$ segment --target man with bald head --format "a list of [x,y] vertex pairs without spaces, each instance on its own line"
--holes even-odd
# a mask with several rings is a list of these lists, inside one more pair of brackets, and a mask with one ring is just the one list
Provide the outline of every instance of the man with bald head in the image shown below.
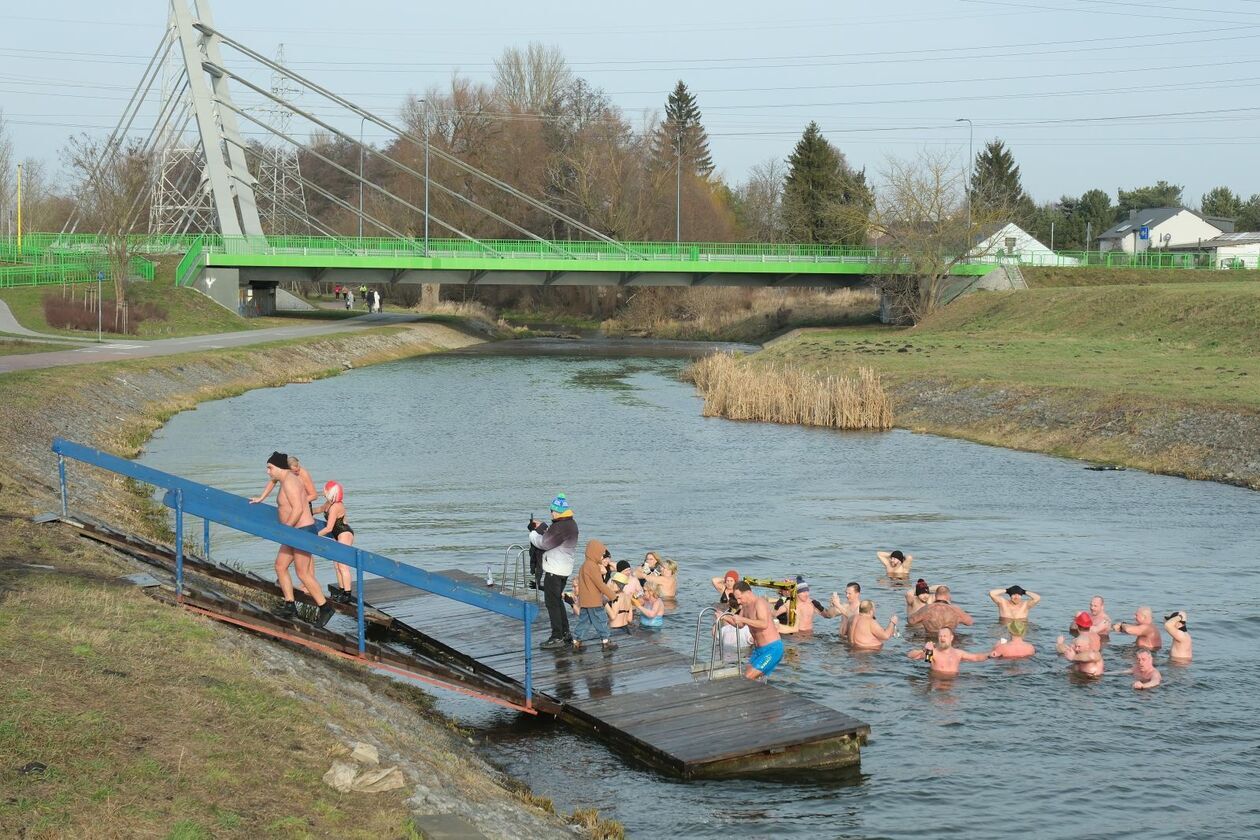
[[961,662],[979,662],[986,661],[990,658],[988,653],[971,653],[953,646],[954,632],[948,627],[938,630],[936,641],[926,641],[922,649],[907,653],[909,659],[928,661],[933,676],[957,676]]
[[1152,651],[1159,650],[1162,646],[1162,636],[1158,628],[1153,622],[1152,612],[1150,606],[1142,606],[1136,610],[1133,623],[1119,622],[1115,623],[1112,627],[1113,632],[1122,633],[1136,637],[1136,647]]
[[934,602],[923,607],[910,616],[907,622],[907,626],[919,628],[929,635],[934,635],[944,628],[954,630],[959,623],[969,627],[975,623],[973,617],[953,604],[948,586],[940,585],[936,589]]

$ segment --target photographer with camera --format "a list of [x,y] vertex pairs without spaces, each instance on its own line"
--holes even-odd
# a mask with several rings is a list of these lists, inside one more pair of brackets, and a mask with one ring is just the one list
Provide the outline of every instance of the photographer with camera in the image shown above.
[[572,574],[575,550],[578,540],[578,527],[565,496],[562,492],[556,496],[550,506],[552,522],[549,527],[540,531],[541,522],[532,518],[528,524],[530,544],[543,552],[542,563],[542,589],[551,627],[550,637],[540,645],[545,649],[564,649],[572,643],[567,612],[563,597],[568,578]]

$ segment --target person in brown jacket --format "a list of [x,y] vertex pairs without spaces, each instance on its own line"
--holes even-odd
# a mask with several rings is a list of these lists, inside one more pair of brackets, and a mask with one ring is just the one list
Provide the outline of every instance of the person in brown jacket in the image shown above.
[[604,582],[604,571],[610,562],[606,558],[606,548],[602,542],[592,539],[587,543],[584,562],[579,571],[574,587],[579,614],[574,631],[573,649],[581,652],[589,628],[599,636],[604,651],[615,650],[616,644],[611,640],[608,622],[603,606],[605,601],[615,599],[618,594],[615,588]]

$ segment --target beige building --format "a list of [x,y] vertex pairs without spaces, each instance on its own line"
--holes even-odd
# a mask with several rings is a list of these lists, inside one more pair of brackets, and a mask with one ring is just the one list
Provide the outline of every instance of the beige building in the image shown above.
[[1206,216],[1187,208],[1155,208],[1131,211],[1128,220],[1117,224],[1098,237],[1099,252],[1122,251],[1126,253],[1139,253],[1153,249],[1185,249],[1199,246],[1224,234],[1233,232],[1234,224],[1232,220]]

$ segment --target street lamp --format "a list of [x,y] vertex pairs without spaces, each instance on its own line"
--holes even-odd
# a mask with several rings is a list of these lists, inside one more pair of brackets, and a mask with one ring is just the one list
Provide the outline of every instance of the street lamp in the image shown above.
[[676,244],[680,242],[681,216],[681,167],[682,135],[681,128],[679,128],[676,137]]
[[420,101],[424,107],[424,232],[424,253],[427,258],[430,254],[429,241],[429,176],[430,144],[429,137],[430,133],[429,104],[425,98]]
[[968,227],[968,237],[970,240],[970,234],[972,226],[972,197],[969,182],[974,165],[973,152],[973,128],[972,120],[968,118],[958,118],[954,122],[966,122],[969,127],[969,147],[967,175],[964,181],[964,185],[967,195]]
[[361,120],[359,140],[359,178],[358,237],[361,241],[363,237],[364,190],[363,184],[364,172],[364,124],[367,116],[362,116]]

